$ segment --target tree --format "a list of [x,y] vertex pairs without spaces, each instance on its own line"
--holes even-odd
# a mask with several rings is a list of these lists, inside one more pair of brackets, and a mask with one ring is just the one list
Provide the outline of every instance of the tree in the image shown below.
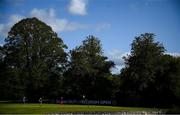
[[67,86],[67,94],[72,95],[70,96],[74,95],[75,98],[80,98],[83,96],[81,95],[86,95],[87,98],[92,99],[105,99],[111,98],[111,83],[108,77],[110,74],[110,68],[114,66],[114,63],[111,61],[107,61],[107,57],[103,56],[102,47],[99,40],[96,37],[92,36],[88,36],[83,42],[83,44],[70,51],[71,56],[70,60],[71,58],[70,66],[67,72],[68,73],[66,81],[67,84],[72,84]]
[[165,54],[166,55],[163,55],[161,59],[158,63],[159,67],[156,76],[155,86],[156,92],[157,102],[163,105],[164,106],[169,106],[174,105],[172,104],[178,105],[180,101],[180,58]]
[[142,99],[144,104],[146,101],[150,101],[147,103],[151,103],[153,99],[154,94],[153,92],[154,90],[152,89],[155,83],[157,68],[158,70],[158,63],[161,59],[165,50],[162,44],[159,43],[154,41],[154,37],[155,35],[151,33],[146,33],[144,34],[139,35],[141,36],[135,37],[135,39],[131,45],[132,46],[131,50],[131,54],[127,57],[125,57],[125,62],[126,66],[123,70],[122,68],[121,74],[123,81],[123,88],[125,97],[127,97],[132,100],[136,102],[136,101],[140,102]]
[[30,96],[27,98],[35,99],[39,98],[41,96],[47,96],[50,91],[51,93],[51,86],[49,89],[48,81],[51,80],[51,77],[58,76],[59,80],[61,75],[62,76],[67,59],[67,55],[64,51],[64,49],[68,47],[63,43],[63,42],[61,38],[59,38],[55,32],[53,32],[52,28],[36,18],[28,18],[20,21],[13,26],[8,34],[8,36],[5,40],[6,44],[5,42],[4,48],[6,52],[6,56],[5,59],[8,67],[11,71],[15,71],[15,72],[20,79],[21,88],[23,91],[22,95],[26,95]]

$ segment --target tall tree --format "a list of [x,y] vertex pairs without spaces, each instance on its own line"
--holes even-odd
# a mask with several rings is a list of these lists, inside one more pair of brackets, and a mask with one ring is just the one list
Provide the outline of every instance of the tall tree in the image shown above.
[[[50,79],[49,77],[53,77],[55,75],[54,74],[58,76],[62,76],[64,66],[65,68],[66,58],[67,54],[63,51],[67,47],[63,42],[61,38],[59,38],[55,32],[53,32],[52,28],[36,18],[28,18],[20,21],[13,26],[8,34],[8,36],[5,40],[6,43],[5,43],[4,47],[6,52],[6,56],[5,59],[7,63],[9,68],[13,71],[16,70],[16,74],[20,77],[21,86],[22,85],[24,90],[24,95],[28,95],[30,99],[31,98],[37,99],[41,96],[47,96],[48,94],[47,88],[48,84],[47,84]],[[50,93],[51,92],[51,88],[49,88]]]
[[[131,53],[128,57],[125,57],[125,62],[126,66],[123,70],[122,68],[121,74],[123,81],[124,95],[128,95],[126,97],[130,96],[131,99],[135,101],[141,101],[138,99],[141,99],[145,97],[149,97],[149,102],[152,99],[154,94],[153,93],[151,89],[155,82],[157,69],[158,69],[158,65],[157,62],[160,61],[161,57],[162,57],[165,50],[162,44],[159,43],[154,41],[154,37],[155,35],[151,33],[146,33],[144,34],[139,35],[141,36],[136,37],[132,44]],[[145,102],[147,100],[143,100],[144,103]]]
[[69,85],[67,89],[67,93],[77,94],[75,96],[81,98],[82,95],[86,95],[88,99],[96,99],[111,98],[111,84],[110,79],[109,81],[107,77],[110,75],[110,68],[114,66],[114,64],[112,61],[108,61],[107,58],[108,57],[103,56],[102,45],[101,47],[100,40],[93,36],[88,36],[83,42],[83,44],[78,47],[77,47],[71,51],[70,52],[71,56],[71,60],[70,67],[68,71],[69,75],[69,77],[67,77],[67,81],[68,85],[70,81],[72,85],[71,86]]

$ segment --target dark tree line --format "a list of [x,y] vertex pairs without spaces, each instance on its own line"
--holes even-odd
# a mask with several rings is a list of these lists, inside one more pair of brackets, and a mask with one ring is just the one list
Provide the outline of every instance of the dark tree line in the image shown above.
[[180,95],[179,97],[180,91],[180,85],[179,87],[180,81],[180,57],[174,57],[167,54],[165,54],[165,50],[164,46],[160,43],[154,41],[154,34],[150,33],[145,33],[135,38],[135,39],[131,45],[132,46],[130,55],[126,57],[124,57],[126,67],[121,70],[121,74],[119,76],[122,82],[121,87],[120,85],[120,90],[117,94],[117,101],[119,98],[119,103],[124,104],[136,106],[141,106],[139,105],[156,107],[161,106],[170,106],[174,104],[179,104],[180,100]]
[[94,36],[88,36],[84,41],[83,39],[82,44],[76,47],[67,53],[64,50],[68,48],[52,29],[52,28],[36,18],[28,18],[20,21],[12,27],[5,40],[5,44],[0,49],[0,100],[15,100],[22,99],[23,96],[26,96],[30,102],[35,102],[39,97],[43,97],[45,99],[60,99],[60,97],[64,97],[66,99],[81,99],[84,94],[87,99],[98,100],[116,100],[118,105],[137,106],[148,106],[157,107],[178,105],[180,102],[180,57],[176,57],[166,54],[164,46],[160,43],[154,41],[154,34],[150,33],[146,33],[136,37],[133,41],[130,55],[124,58],[125,62],[125,66],[119,75],[112,75],[110,69],[115,66],[114,62],[109,60],[103,53],[102,45],[99,39]]

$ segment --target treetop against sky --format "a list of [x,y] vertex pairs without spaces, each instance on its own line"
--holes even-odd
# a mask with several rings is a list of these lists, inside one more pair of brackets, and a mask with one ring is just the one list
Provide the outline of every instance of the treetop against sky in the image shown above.
[[[98,37],[101,41],[103,45],[104,53],[106,55],[112,60],[116,63],[116,68],[122,68],[123,64],[122,57],[130,52],[130,45],[135,36],[138,36],[143,33],[148,32],[155,33],[157,41],[162,42],[165,47],[167,51],[173,55],[179,55],[180,51],[180,45],[179,47],[180,39],[180,1],[178,0],[43,0],[45,1],[39,0],[0,0],[0,43],[2,46],[4,43],[4,39],[12,26],[14,24],[24,18],[31,17],[36,17],[51,26],[54,31],[58,33],[58,36],[62,38],[64,42],[68,46],[68,50],[72,49],[76,46],[81,44],[85,37],[89,35],[94,35]],[[119,71],[118,69],[113,71]]]

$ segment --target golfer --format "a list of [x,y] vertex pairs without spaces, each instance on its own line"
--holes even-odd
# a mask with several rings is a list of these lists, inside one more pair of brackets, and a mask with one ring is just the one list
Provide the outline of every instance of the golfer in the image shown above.
[[39,101],[41,105],[42,103],[42,98],[40,96]]

